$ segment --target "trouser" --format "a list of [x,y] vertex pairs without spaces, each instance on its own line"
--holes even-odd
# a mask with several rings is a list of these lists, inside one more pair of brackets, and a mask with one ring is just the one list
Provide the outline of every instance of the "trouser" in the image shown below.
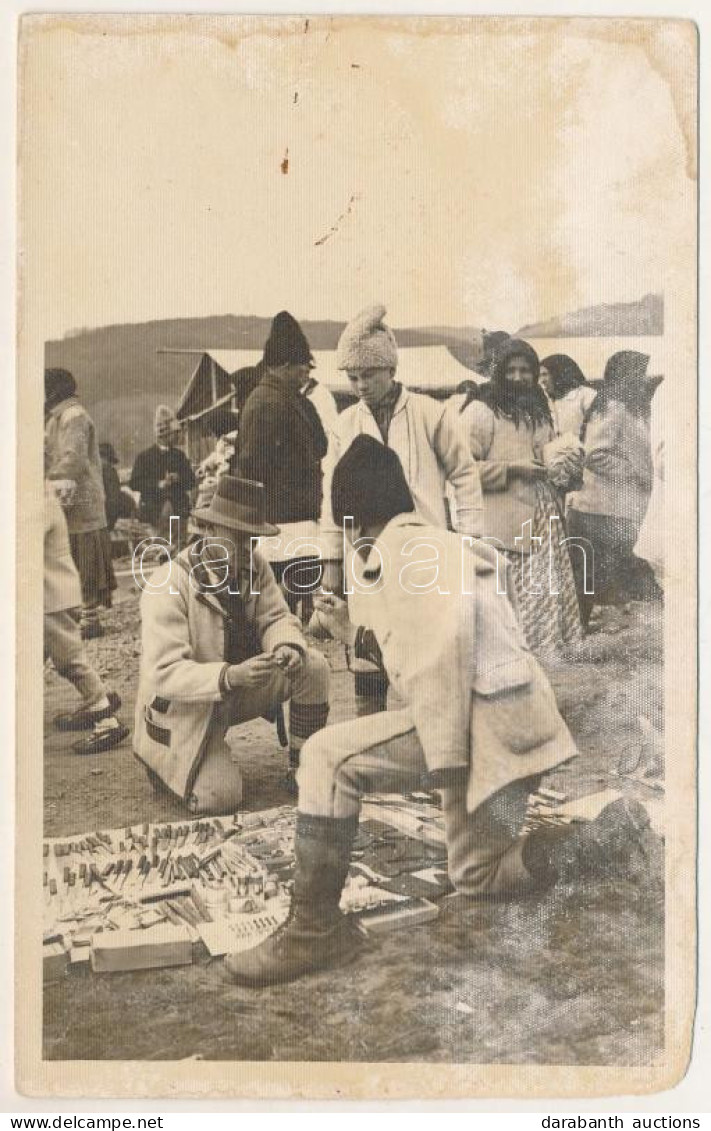
[[101,680],[89,663],[76,618],[69,610],[44,614],[44,656],[51,659],[58,674],[70,681],[75,687],[88,709],[103,700],[106,695],[106,690]]
[[231,727],[259,717],[272,715],[279,704],[289,699],[289,733],[290,757],[295,763],[305,741],[325,725],[328,715],[329,668],[325,659],[318,651],[308,649],[298,672],[290,679],[280,669],[275,669],[269,681],[257,689],[242,690],[225,699],[214,714],[203,755],[188,804],[194,813],[234,812],[242,800],[242,777],[233,752],[225,740],[227,732]]
[[[362,796],[371,792],[400,793],[421,789],[427,770],[424,753],[408,711],[389,711],[371,716],[366,723],[348,722],[335,725],[311,737],[304,747],[298,777],[300,813],[344,819],[359,814]],[[525,814],[528,795],[538,787],[540,775],[514,780],[471,813],[466,810],[465,788],[441,790],[450,879],[459,893],[471,896],[495,896],[525,892],[535,886],[520,857],[524,841],[518,837]]]

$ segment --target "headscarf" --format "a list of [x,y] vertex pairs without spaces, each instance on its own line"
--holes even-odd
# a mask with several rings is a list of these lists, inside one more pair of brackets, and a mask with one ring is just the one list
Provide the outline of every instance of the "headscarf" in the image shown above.
[[510,333],[501,330],[491,331],[484,330],[482,340],[482,357],[475,367],[482,376],[490,378],[492,367],[501,349],[512,340]]
[[548,371],[551,377],[551,385],[549,391],[550,399],[557,400],[576,388],[586,384],[584,374],[575,360],[568,355],[562,354],[553,354],[541,360],[540,366]]
[[[520,339],[510,339],[499,350],[494,361],[491,381],[479,387],[479,398],[493,411],[494,415],[512,420],[518,427],[521,422],[531,427],[547,423],[552,426],[552,419],[547,399],[539,384],[540,365],[537,353],[530,344]],[[529,365],[534,377],[534,384],[530,387],[513,388],[506,380],[506,371],[509,363],[516,357],[523,358]]]

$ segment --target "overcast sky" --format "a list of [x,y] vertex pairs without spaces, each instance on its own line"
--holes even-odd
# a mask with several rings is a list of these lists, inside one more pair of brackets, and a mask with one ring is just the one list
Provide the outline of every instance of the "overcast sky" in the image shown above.
[[[671,264],[694,198],[683,134],[683,99],[653,50],[622,35],[593,33],[592,23],[477,21],[463,28],[331,22],[289,20],[270,35],[230,18],[223,25],[200,18],[165,29],[164,21],[102,32],[108,25],[37,27],[27,39],[22,179],[25,195],[25,233],[34,278],[41,271],[47,338],[77,327],[160,318],[231,313],[269,315],[286,306],[299,317],[344,319],[372,300],[386,303],[392,325],[479,325],[508,328],[600,301],[624,301],[669,288]],[[688,60],[688,33],[667,24],[665,59]]]

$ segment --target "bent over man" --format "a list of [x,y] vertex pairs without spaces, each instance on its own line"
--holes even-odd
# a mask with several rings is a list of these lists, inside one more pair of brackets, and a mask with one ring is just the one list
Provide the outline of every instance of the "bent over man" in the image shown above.
[[227,813],[236,810],[242,798],[242,777],[224,737],[231,726],[274,712],[279,703],[290,700],[290,774],[293,779],[302,742],[325,724],[328,713],[328,667],[322,655],[307,648],[299,622],[290,612],[267,563],[251,545],[257,536],[278,535],[278,529],[264,520],[265,499],[263,485],[223,475],[208,508],[193,513],[206,536],[153,574],[142,596],[142,663],[135,722],[134,753],[145,765],[154,784],[163,783],[195,813]]
[[[381,647],[385,670],[404,708],[330,727],[306,744],[300,771],[292,906],[286,925],[258,947],[229,956],[225,965],[236,982],[258,986],[285,981],[344,959],[354,946],[354,937],[338,907],[357,830],[362,795],[372,792],[403,792],[424,786],[441,792],[451,880],[461,894],[477,897],[514,896],[554,881],[562,871],[596,862],[596,853],[621,840],[621,829],[647,818],[621,801],[607,807],[586,832],[570,834],[565,848],[546,831],[519,838],[527,797],[542,773],[577,754],[542,669],[529,651],[507,596],[497,593],[493,551],[464,545],[460,538],[424,523],[418,516],[396,454],[365,435],[355,440],[334,473],[332,497],[334,516],[352,515],[358,534],[372,544],[360,554],[364,590],[351,609],[351,620],[369,625]],[[438,549],[436,575],[432,572],[433,548]]]

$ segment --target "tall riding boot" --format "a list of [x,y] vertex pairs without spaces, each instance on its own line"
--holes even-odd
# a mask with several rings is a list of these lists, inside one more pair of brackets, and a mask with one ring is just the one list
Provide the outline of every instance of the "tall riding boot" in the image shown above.
[[291,981],[303,975],[347,960],[356,949],[356,935],[338,906],[348,872],[352,847],[358,827],[358,817],[334,818],[297,814],[295,845],[294,888],[289,916],[284,924],[269,938],[254,948],[226,956],[225,966],[231,978],[239,984],[258,987]]

